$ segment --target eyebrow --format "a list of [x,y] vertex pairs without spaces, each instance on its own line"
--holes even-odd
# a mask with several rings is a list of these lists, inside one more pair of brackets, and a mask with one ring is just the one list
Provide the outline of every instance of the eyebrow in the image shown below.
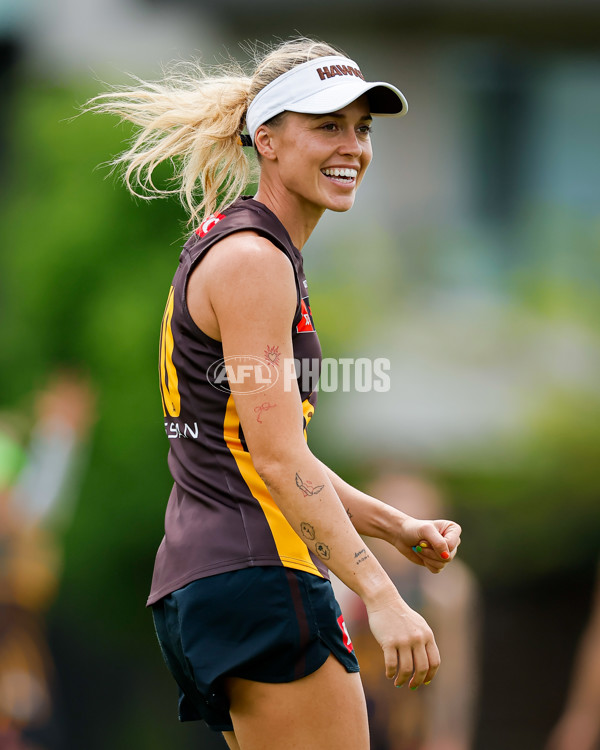
[[[343,119],[345,116],[336,112],[332,112],[330,113],[316,114],[312,114],[308,115],[310,118],[315,120],[325,118]],[[365,121],[372,121],[373,117],[369,114],[358,119]]]

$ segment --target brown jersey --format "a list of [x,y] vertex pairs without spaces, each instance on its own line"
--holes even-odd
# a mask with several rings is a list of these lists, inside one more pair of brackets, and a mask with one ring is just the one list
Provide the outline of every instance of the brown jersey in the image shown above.
[[168,463],[174,482],[166,510],[165,535],[158,550],[148,605],[195,579],[251,566],[284,566],[327,577],[327,570],[285,519],[255,469],[245,441],[235,405],[231,371],[224,365],[222,344],[208,336],[195,325],[187,308],[186,287],[191,273],[209,250],[219,241],[235,232],[251,230],[267,238],[289,258],[294,270],[297,292],[297,303],[291,334],[303,415],[305,432],[316,406],[316,386],[320,372],[321,351],[310,308],[302,257],[279,220],[267,207],[251,198],[241,198],[224,211],[205,220],[184,246],[169,294],[161,329],[159,370],[165,429],[170,442]]

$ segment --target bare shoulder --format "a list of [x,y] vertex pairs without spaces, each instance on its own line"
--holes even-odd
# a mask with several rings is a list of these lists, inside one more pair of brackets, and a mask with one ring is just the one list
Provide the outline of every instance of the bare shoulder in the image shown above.
[[264,276],[273,278],[273,274],[284,277],[288,276],[293,279],[293,268],[287,256],[269,240],[251,231],[244,231],[235,233],[218,242],[211,250],[202,262],[203,273],[212,280],[224,276],[230,283],[236,279],[247,280],[249,275],[255,279]]
[[217,340],[221,340],[223,325],[229,317],[235,318],[244,311],[244,318],[249,320],[255,317],[276,316],[285,321],[292,320],[296,305],[296,291],[293,267],[288,257],[269,240],[251,231],[242,231],[229,236],[216,243],[190,276],[187,291],[187,303],[192,317],[201,330]]

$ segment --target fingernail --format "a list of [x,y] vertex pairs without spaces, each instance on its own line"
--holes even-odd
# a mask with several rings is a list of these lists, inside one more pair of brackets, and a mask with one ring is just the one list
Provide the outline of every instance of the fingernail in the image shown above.
[[422,551],[422,547],[419,545],[415,545],[417,546],[413,546],[412,549],[415,553],[419,553]]
[[417,690],[418,688],[418,686],[412,686],[409,688],[413,691]]
[[423,684],[428,685],[431,683],[431,679],[430,681],[428,681]]
[[403,684],[396,684],[395,687],[398,688],[402,688],[403,686]]
[[441,558],[445,560],[448,559],[449,559],[450,556],[448,552],[445,551],[440,554]]

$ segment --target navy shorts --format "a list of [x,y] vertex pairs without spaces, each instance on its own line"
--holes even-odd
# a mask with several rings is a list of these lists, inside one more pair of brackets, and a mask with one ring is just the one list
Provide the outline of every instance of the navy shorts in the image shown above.
[[270,566],[247,568],[199,579],[172,593],[152,605],[155,627],[165,662],[179,686],[179,721],[203,720],[215,731],[233,730],[229,709],[229,701],[224,689],[224,678],[230,676],[268,683],[291,682],[315,672],[332,653],[350,673],[359,671],[359,666],[338,605],[329,581],[309,573],[283,567]]

